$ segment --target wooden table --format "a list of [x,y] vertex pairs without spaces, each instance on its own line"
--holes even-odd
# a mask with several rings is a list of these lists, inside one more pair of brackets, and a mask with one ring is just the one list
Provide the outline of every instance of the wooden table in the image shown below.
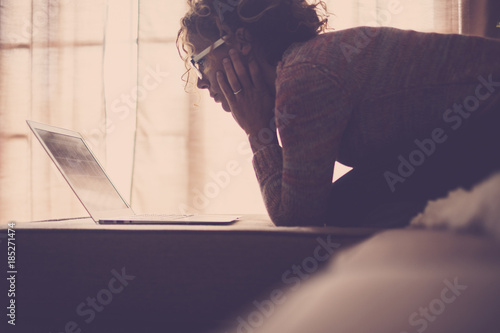
[[[179,332],[208,332],[222,324],[237,320],[239,314],[250,306],[268,298],[274,290],[280,291],[306,279],[320,269],[330,256],[376,233],[377,229],[322,228],[314,227],[276,227],[265,216],[244,216],[238,223],[226,226],[138,225],[97,225],[89,218],[53,221],[15,223],[16,264],[15,285],[16,327],[6,326],[14,332]],[[7,263],[6,238],[1,238],[2,263]],[[10,287],[6,284],[1,291],[3,305],[8,304],[5,291]],[[0,233],[5,235],[7,226],[3,226]],[[7,324],[3,313],[2,327]]]

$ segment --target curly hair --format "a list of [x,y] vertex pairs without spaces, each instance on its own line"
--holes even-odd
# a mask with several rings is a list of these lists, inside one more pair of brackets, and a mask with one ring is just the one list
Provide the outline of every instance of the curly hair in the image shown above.
[[223,36],[231,37],[238,28],[245,28],[250,34],[255,42],[262,46],[266,59],[270,64],[275,65],[280,61],[285,50],[293,43],[306,41],[327,30],[328,22],[326,4],[320,0],[297,0],[187,0],[189,10],[181,20],[181,27],[178,33],[176,42],[179,54],[188,68],[189,55],[193,53],[193,47],[188,38],[189,34],[197,34],[212,42]]

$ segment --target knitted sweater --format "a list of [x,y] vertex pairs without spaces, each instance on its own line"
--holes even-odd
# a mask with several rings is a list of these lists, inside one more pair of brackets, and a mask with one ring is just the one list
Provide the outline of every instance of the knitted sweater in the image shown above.
[[276,91],[276,124],[282,145],[269,145],[254,152],[253,164],[268,213],[276,225],[301,225],[329,223],[330,217],[326,215],[335,161],[354,167],[377,157],[379,152],[400,142],[432,137],[433,129],[440,128],[451,131],[459,129],[471,113],[479,114],[500,100],[500,41],[476,37],[407,31],[390,28],[374,28],[360,27],[320,35],[306,42],[293,44],[285,53],[277,68]]

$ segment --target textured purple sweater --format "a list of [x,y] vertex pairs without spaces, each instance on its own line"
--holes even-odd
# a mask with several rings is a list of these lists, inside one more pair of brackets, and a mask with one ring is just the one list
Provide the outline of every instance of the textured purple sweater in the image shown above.
[[268,213],[276,225],[303,225],[324,223],[330,219],[326,214],[335,161],[354,167],[377,157],[377,153],[399,142],[431,137],[433,130],[439,127],[454,130],[466,122],[468,113],[482,113],[500,100],[500,41],[468,36],[424,33],[387,28],[374,28],[360,27],[320,35],[310,41],[294,44],[286,51],[277,69],[276,92],[276,122],[282,145],[270,145],[254,152],[254,167]]

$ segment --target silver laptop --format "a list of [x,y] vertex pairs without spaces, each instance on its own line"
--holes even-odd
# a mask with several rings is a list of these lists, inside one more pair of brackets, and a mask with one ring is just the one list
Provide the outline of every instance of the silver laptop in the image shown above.
[[238,216],[218,215],[156,215],[152,214],[140,215],[135,214],[129,205],[118,191],[90,149],[82,136],[77,132],[27,120],[29,126],[48,154],[94,221],[101,224],[122,224],[127,223],[136,224],[229,224],[238,220]]

